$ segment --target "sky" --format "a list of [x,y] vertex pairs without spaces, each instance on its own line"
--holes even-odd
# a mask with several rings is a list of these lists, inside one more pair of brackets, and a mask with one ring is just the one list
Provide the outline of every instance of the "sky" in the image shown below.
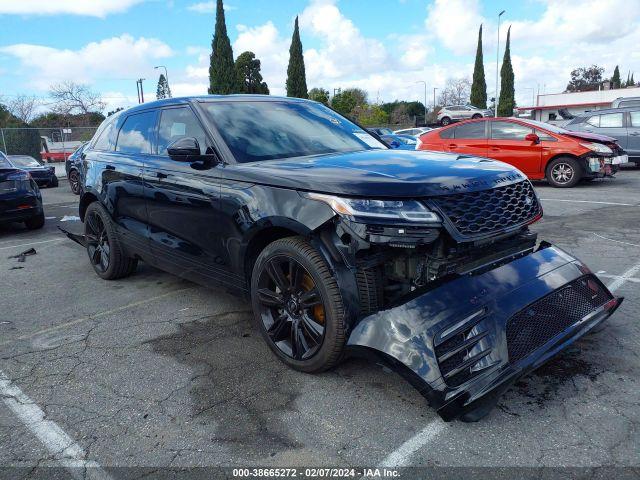
[[[511,52],[515,75],[516,100],[519,106],[531,105],[534,93],[563,92],[573,68],[595,64],[604,67],[607,78],[618,64],[624,80],[630,70],[640,80],[640,0],[226,0],[225,7],[226,22],[235,57],[249,49],[262,61],[262,74],[273,94],[284,95],[288,54],[295,16],[299,16],[308,87],[338,88],[357,87],[367,90],[370,101],[424,100],[426,81],[428,104],[433,102],[433,88],[442,88],[449,78],[472,77],[479,25],[483,24],[484,65],[489,98],[495,90],[497,31],[498,12],[505,10],[500,26],[500,60],[501,64],[507,27],[511,26]],[[40,96],[45,102],[50,85],[66,80],[86,84],[102,95],[109,109],[137,104],[136,79],[144,78],[145,100],[154,99],[160,64],[166,66],[173,96],[207,94],[208,66],[215,20],[215,2],[191,0],[0,0],[0,101],[22,94]]]

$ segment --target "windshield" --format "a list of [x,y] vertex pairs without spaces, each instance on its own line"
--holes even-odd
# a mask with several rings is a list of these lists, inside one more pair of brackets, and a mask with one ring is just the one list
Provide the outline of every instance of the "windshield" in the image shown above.
[[14,166],[19,167],[38,167],[42,165],[36,160],[32,157],[28,156],[11,156],[10,161]]
[[547,123],[534,120],[520,120],[533,126],[544,129],[548,131],[560,134],[569,133],[569,131],[563,128]]
[[241,101],[231,102],[210,102],[202,104],[237,161],[241,163],[334,153],[350,152],[374,149],[386,149],[387,147],[361,128],[323,105],[309,102]]

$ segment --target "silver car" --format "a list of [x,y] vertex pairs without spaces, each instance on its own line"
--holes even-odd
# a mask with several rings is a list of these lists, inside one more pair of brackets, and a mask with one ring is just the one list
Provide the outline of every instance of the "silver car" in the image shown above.
[[426,127],[416,127],[414,128],[409,128],[397,130],[393,132],[394,134],[398,135],[402,135],[417,136],[422,135],[422,134],[432,130],[432,128]]
[[640,106],[631,106],[623,108],[604,109],[585,113],[572,119],[564,126],[567,130],[592,133],[604,135],[615,138],[622,149],[626,151],[631,161],[636,163],[636,165],[640,165]]
[[441,125],[445,126],[455,121],[473,118],[489,117],[494,115],[490,109],[480,109],[470,105],[452,105],[443,107],[438,113],[437,118],[438,121]]

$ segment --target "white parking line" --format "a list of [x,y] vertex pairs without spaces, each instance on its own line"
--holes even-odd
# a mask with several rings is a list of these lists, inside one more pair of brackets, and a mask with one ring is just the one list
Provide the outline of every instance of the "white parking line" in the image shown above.
[[30,432],[36,436],[39,440],[62,466],[70,470],[72,477],[80,479],[89,478],[106,480],[111,478],[100,466],[96,461],[86,460],[87,453],[53,421],[46,419],[46,415],[40,407],[17,387],[4,373],[0,370],[0,397],[7,406],[20,420]]
[[614,202],[594,201],[579,200],[567,199],[543,198],[540,199],[543,201],[554,201],[563,202],[576,203],[599,204],[609,205],[626,206],[637,206],[637,204],[619,203]]
[[0,250],[10,249],[13,248],[17,248],[34,245],[61,241],[66,240],[66,236],[65,238],[61,238],[42,241],[15,245],[0,247]]
[[[406,441],[399,447],[390,454],[380,463],[379,467],[401,467],[410,465],[411,457],[419,450],[435,439],[440,432],[444,429],[446,425],[441,419],[437,418],[426,425],[422,430]],[[640,270],[640,263],[632,267],[619,276],[614,276],[617,278],[607,287],[612,293],[619,289],[625,282],[638,280],[633,278]]]
[[593,235],[602,239],[616,243],[618,243],[636,247],[640,247],[640,244],[636,244],[618,240],[613,239],[609,238],[606,237],[596,233],[593,233]]

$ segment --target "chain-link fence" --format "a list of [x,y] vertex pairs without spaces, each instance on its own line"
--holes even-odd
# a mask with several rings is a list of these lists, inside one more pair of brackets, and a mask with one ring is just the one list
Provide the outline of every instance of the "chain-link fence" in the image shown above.
[[98,127],[51,127],[35,128],[31,127],[21,128],[0,128],[0,148],[6,155],[28,155],[49,162],[64,162],[78,147],[92,138],[97,128]]

